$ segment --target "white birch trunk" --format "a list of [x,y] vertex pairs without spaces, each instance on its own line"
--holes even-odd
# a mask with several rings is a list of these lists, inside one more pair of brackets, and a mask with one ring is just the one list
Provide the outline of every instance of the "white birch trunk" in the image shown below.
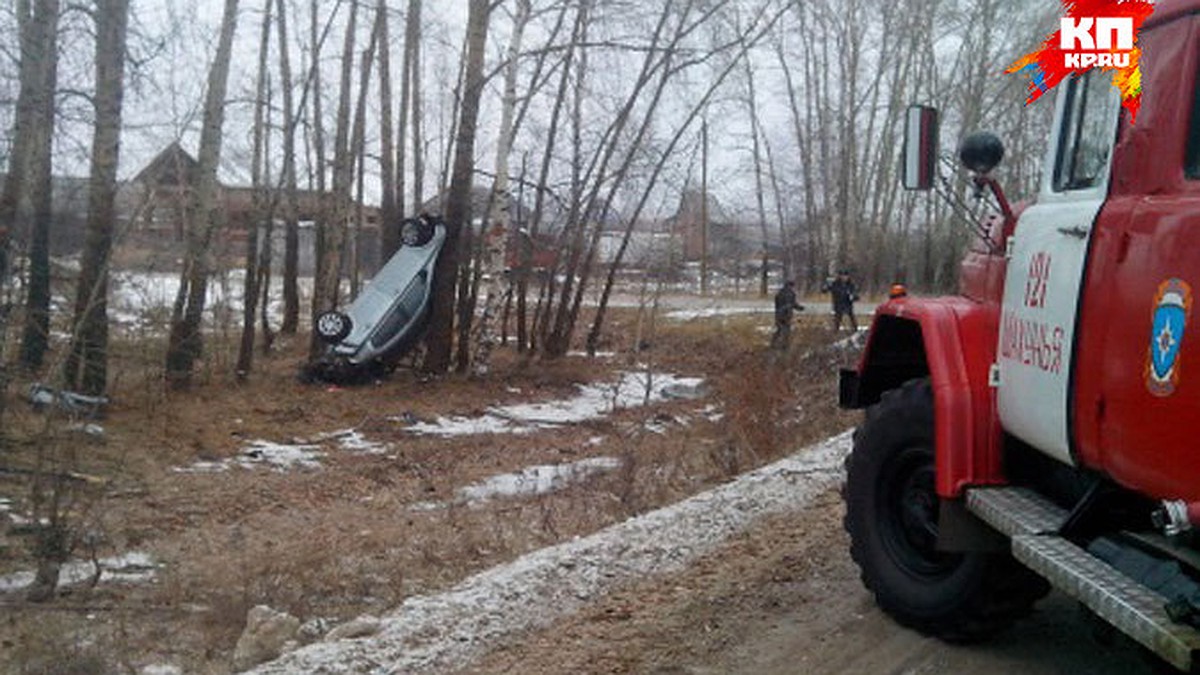
[[524,30],[531,13],[531,0],[518,0],[512,36],[508,50],[500,131],[497,145],[496,168],[488,230],[484,233],[482,267],[484,291],[483,313],[479,323],[471,371],[474,376],[485,376],[490,369],[492,351],[499,339],[497,327],[499,313],[511,288],[509,277],[505,274],[508,234],[511,223],[508,159],[513,142],[517,76],[519,71],[518,62]]

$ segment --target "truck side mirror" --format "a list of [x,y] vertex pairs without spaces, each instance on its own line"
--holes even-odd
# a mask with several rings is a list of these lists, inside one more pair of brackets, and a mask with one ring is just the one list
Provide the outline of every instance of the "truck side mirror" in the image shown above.
[[962,142],[959,149],[959,157],[965,167],[976,174],[983,175],[988,173],[999,164],[1004,155],[1004,148],[1002,143],[996,135],[989,132],[976,132],[967,136]]
[[934,183],[938,145],[938,110],[929,106],[913,105],[906,110],[902,176],[903,187],[908,190],[931,190]]

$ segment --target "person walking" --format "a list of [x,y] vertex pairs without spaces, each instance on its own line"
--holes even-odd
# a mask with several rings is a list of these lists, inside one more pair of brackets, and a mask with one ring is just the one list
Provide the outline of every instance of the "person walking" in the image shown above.
[[831,296],[831,302],[833,310],[833,330],[840,331],[843,315],[848,319],[849,326],[852,332],[857,332],[857,325],[855,317],[853,304],[858,298],[857,290],[848,269],[840,269],[836,278],[826,281],[822,288],[823,292],[828,292]]
[[771,348],[784,351],[789,347],[791,329],[795,311],[802,311],[806,308],[797,302],[793,280],[787,280],[776,294],[774,298],[775,314],[775,331],[772,337]]

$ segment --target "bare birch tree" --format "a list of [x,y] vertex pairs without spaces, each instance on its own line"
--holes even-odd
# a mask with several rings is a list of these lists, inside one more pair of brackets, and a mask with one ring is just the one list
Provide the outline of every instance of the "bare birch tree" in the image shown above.
[[294,334],[297,330],[300,306],[298,285],[299,229],[297,212],[296,132],[300,115],[294,104],[292,91],[294,84],[291,68],[287,14],[283,0],[276,0],[276,24],[278,37],[280,68],[280,82],[283,100],[283,153],[282,162],[283,184],[284,254],[282,274],[282,288],[284,312],[279,331],[284,334]]
[[211,269],[211,244],[213,236],[222,225],[224,215],[218,205],[219,189],[217,173],[223,139],[222,132],[225,114],[225,98],[232,51],[232,45],[237,23],[238,0],[225,0],[219,39],[207,82],[196,177],[188,213],[186,254],[180,287],[181,302],[177,302],[173,314],[166,359],[166,377],[173,386],[185,386],[190,383],[194,362],[201,356],[203,347],[201,324],[206,301],[208,277]]
[[517,79],[519,71],[519,60],[524,32],[531,16],[532,8],[530,0],[517,0],[506,65],[499,135],[496,154],[495,176],[487,231],[484,235],[482,277],[485,286],[483,312],[479,321],[478,334],[473,356],[472,373],[477,376],[486,375],[490,368],[491,354],[498,340],[496,324],[499,312],[511,289],[510,278],[505,273],[511,219],[510,208],[512,200],[509,184],[509,157],[513,143],[514,119],[517,103]]
[[60,0],[35,0],[32,14],[23,20],[21,54],[21,85],[18,107],[24,106],[25,127],[20,131],[29,138],[24,163],[25,178],[13,181],[10,173],[9,182],[23,188],[18,196],[18,213],[24,211],[19,231],[28,242],[27,256],[29,263],[25,303],[25,313],[19,360],[24,368],[35,370],[41,367],[48,344],[50,300],[49,248],[53,184],[52,167],[58,63],[58,31],[60,12]]
[[489,0],[470,0],[465,44],[464,85],[457,126],[453,168],[446,206],[447,237],[435,268],[432,307],[425,342],[427,348],[423,369],[432,373],[445,373],[450,367],[453,344],[454,302],[457,270],[461,253],[459,243],[460,233],[471,226],[471,206],[470,199],[474,170],[474,152],[480,100],[484,84],[483,69],[490,11]]
[[[241,337],[235,373],[238,380],[243,380],[249,375],[253,362],[256,314],[260,282],[258,245],[260,234],[264,229],[259,226],[272,218],[269,192],[266,187],[270,179],[264,177],[266,160],[265,147],[267,134],[266,113],[269,83],[268,68],[272,22],[272,0],[264,0],[260,36],[257,81],[255,92],[251,171],[252,203],[250,216],[246,226],[245,278],[243,284],[243,311]],[[268,237],[262,245],[269,250],[270,241]]]
[[[342,257],[345,248],[349,201],[353,171],[350,143],[351,119],[351,98],[354,66],[358,3],[351,2],[344,36],[335,131],[331,193],[328,200],[331,206],[328,215],[318,226],[317,266],[312,305],[312,317],[337,307]],[[310,339],[310,357],[315,358],[324,346],[313,329]],[[320,98],[318,89],[314,101]]]
[[381,185],[380,222],[380,263],[384,264],[398,248],[400,210],[397,203],[396,184],[396,163],[393,121],[391,50],[387,0],[379,0],[376,7],[376,18],[379,41],[378,51],[380,123],[380,163]]
[[129,9],[129,0],[97,0],[94,14],[96,27],[94,107],[95,115],[88,198],[87,227],[75,300],[72,340],[64,365],[63,378],[67,386],[90,395],[101,395],[107,387],[108,344],[107,300],[109,281],[109,260],[113,242],[116,216],[117,172],[119,161]]

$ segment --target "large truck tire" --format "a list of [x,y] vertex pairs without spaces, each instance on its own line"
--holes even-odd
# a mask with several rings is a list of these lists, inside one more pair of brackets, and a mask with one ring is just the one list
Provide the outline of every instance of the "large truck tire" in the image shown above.
[[874,593],[878,605],[905,626],[948,640],[969,641],[988,637],[1029,611],[1034,602],[1049,591],[1047,582],[1012,559],[1007,553],[949,552],[937,550],[939,499],[935,491],[934,418],[932,389],[928,378],[911,380],[900,387],[885,393],[879,403],[867,409],[865,421],[855,432],[853,451],[846,461],[847,475],[844,494],[847,512],[843,523],[851,539],[851,552],[867,588]]

